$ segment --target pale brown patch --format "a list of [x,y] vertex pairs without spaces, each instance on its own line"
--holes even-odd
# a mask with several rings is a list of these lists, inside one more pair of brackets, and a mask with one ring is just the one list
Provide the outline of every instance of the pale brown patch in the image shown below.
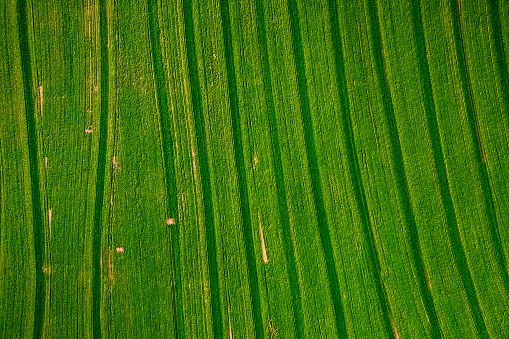
[[392,317],[390,318],[392,327],[395,335],[395,339],[399,339],[399,335],[396,328],[393,320]]
[[45,165],[45,169],[49,168],[48,167],[48,159],[46,156],[44,160]]
[[229,334],[229,338],[232,339],[233,339],[232,326],[231,327],[230,310],[230,301],[228,297],[228,306],[227,310],[228,314],[228,318]]
[[41,117],[43,114],[43,86],[39,86],[40,102],[40,107]]
[[50,275],[52,272],[52,267],[50,265],[46,264],[44,265],[43,265],[42,269],[43,273],[48,274],[46,275]]
[[231,326],[230,315],[228,315],[229,327],[229,338],[232,339],[233,339],[232,328]]
[[96,84],[94,87],[94,92],[97,92],[98,91],[98,87]]
[[175,220],[174,218],[170,218],[166,220],[167,225],[173,225],[175,224]]
[[113,206],[113,195],[111,195],[110,198],[110,205]]
[[93,132],[93,130],[91,129],[85,129],[85,133],[88,134]]
[[118,160],[117,162],[116,156],[113,156],[112,162],[113,166],[113,168],[116,172],[120,171],[120,166]]
[[258,158],[256,152],[255,153],[253,157],[253,169],[255,169],[256,170],[258,162]]
[[260,215],[258,212],[259,223],[259,227],[261,240],[262,250],[262,254],[264,263],[268,263],[268,261],[265,244],[264,241],[263,230]]
[[124,252],[124,248],[122,247],[116,247],[116,252]]
[[195,153],[193,149],[192,151],[192,155],[193,167],[193,171],[194,179],[197,180],[197,173],[196,168]]
[[52,215],[52,211],[50,208],[48,211],[48,215],[49,229],[51,235],[51,229]]
[[110,283],[112,282],[114,278],[113,267],[112,257],[112,253],[109,249],[108,258],[108,277],[110,281]]

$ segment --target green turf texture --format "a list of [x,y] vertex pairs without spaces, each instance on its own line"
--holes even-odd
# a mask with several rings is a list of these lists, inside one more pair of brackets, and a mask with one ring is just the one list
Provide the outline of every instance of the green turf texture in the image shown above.
[[0,9],[0,338],[414,338],[509,338],[509,69],[509,6],[505,1],[427,0],[380,1],[298,0],[152,0],[132,2],[107,0],[62,1],[4,0]]

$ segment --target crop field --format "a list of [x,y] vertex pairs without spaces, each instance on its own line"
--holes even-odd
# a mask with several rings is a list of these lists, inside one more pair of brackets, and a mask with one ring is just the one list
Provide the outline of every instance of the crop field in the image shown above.
[[509,338],[509,1],[499,0],[145,0],[75,0],[61,1],[1,0],[0,5],[0,338],[83,338],[94,339],[121,338],[364,338]]

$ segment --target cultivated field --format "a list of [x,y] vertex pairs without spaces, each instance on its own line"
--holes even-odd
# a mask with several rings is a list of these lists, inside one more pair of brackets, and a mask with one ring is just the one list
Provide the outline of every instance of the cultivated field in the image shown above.
[[509,338],[509,2],[493,0],[349,0],[136,0],[76,0],[62,1],[0,0],[0,338],[215,338]]

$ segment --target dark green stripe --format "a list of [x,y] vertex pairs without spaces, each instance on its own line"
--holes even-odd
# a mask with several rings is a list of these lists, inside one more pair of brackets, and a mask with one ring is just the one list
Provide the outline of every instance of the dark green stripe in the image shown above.
[[342,338],[347,338],[347,333],[341,296],[342,294],[339,285],[337,271],[333,253],[328,222],[325,209],[315,145],[312,119],[309,101],[302,42],[297,5],[295,0],[288,0],[288,6],[290,18],[295,65],[297,74],[298,88],[304,132],[305,142],[309,169],[311,177],[312,188],[320,238],[324,254],[331,296],[335,315],[336,328],[338,335]]
[[172,294],[174,317],[174,322],[177,338],[185,338],[185,332],[182,295],[182,288],[180,264],[180,227],[178,219],[178,208],[176,179],[175,175],[174,142],[173,138],[174,132],[174,128],[168,107],[167,81],[163,64],[160,40],[160,28],[158,18],[158,0],[150,0],[148,4],[149,24],[149,31],[151,43],[151,48],[155,82],[157,103],[159,115],[165,175],[167,202],[167,210],[168,216],[175,219],[175,225],[170,225],[171,228],[170,233],[171,244],[170,248],[172,260],[173,275],[174,281]]
[[251,225],[251,217],[248,192],[243,150],[241,125],[239,109],[239,103],[236,83],[235,64],[234,66],[231,26],[229,13],[228,0],[220,0],[220,6],[222,23],[227,75],[229,99],[233,131],[234,150],[235,162],[238,180],[241,209],[241,214],[243,229],[243,237],[245,245],[252,310],[254,321],[256,338],[263,338],[264,336],[260,300],[260,296],[252,232]]
[[503,249],[503,245],[500,236],[498,223],[494,207],[492,191],[488,172],[483,153],[479,132],[478,121],[475,108],[470,78],[466,61],[465,53],[458,0],[450,0],[450,4],[455,42],[456,56],[461,80],[463,97],[466,107],[467,119],[469,126],[471,139],[474,150],[474,154],[476,161],[480,178],[480,184],[483,195],[483,201],[486,211],[491,239],[494,247],[497,263],[499,267],[506,292],[509,296],[509,275]]
[[212,193],[206,139],[205,124],[203,114],[202,102],[196,53],[192,3],[192,0],[184,0],[183,5],[187,60],[190,81],[192,101],[197,142],[201,183],[203,195],[203,200],[204,206],[208,264],[211,294],[212,314],[214,338],[219,339],[223,337],[223,330],[217,260]]
[[272,90],[271,73],[269,59],[265,18],[264,14],[263,1],[258,0],[254,2],[256,6],[258,37],[261,50],[262,71],[265,97],[267,108],[267,113],[269,124],[273,157],[273,162],[277,196],[282,235],[283,247],[285,255],[288,280],[289,281],[296,338],[304,338],[304,324],[302,306],[301,295],[297,272],[294,245],[292,240],[288,209],[287,197],[278,134],[278,126]]
[[27,23],[28,19],[26,9],[27,5],[25,0],[18,0],[17,5],[20,53],[24,92],[26,121],[27,125],[27,137],[31,183],[31,186],[34,242],[35,260],[35,298],[34,325],[33,339],[38,339],[42,337],[42,333],[44,322],[45,296],[45,276],[42,267],[43,267],[45,246],[44,241],[44,231],[39,183],[38,156],[37,152],[38,146],[34,104],[30,50]]
[[336,76],[342,121],[343,130],[350,175],[354,192],[354,196],[361,221],[363,235],[368,253],[370,267],[376,287],[378,300],[382,309],[382,317],[386,334],[389,338],[394,338],[394,333],[390,318],[391,313],[387,296],[381,280],[381,276],[380,257],[375,244],[373,227],[371,223],[364,185],[360,169],[359,160],[357,154],[352,124],[352,119],[349,105],[348,92],[346,81],[346,77],[339,26],[338,11],[336,0],[328,0],[329,18],[333,45]]
[[486,0],[489,13],[490,30],[492,45],[493,43],[497,70],[500,75],[500,79],[499,83],[502,88],[501,93],[503,103],[506,113],[506,118],[509,123],[509,84],[508,67],[504,49],[502,31],[499,10],[499,0]]
[[398,189],[399,199],[405,222],[407,226],[407,234],[410,244],[410,250],[413,266],[416,271],[416,275],[419,291],[430,323],[431,331],[432,338],[441,338],[442,335],[433,299],[427,284],[424,263],[415,218],[411,204],[411,200],[399,136],[392,99],[392,94],[388,82],[383,55],[382,41],[379,24],[379,19],[376,4],[374,0],[368,0],[367,5],[369,16],[372,54],[374,58],[377,80],[381,91],[384,113],[389,132],[391,145],[391,157],[396,173],[395,178]]
[[108,46],[108,28],[106,0],[101,0],[99,5],[100,25],[101,73],[101,109],[99,130],[100,134],[99,139],[98,160],[96,182],[96,191],[93,236],[92,262],[93,266],[92,279],[92,291],[93,295],[92,306],[92,331],[94,339],[101,339],[101,277],[101,247],[102,225],[102,215],[104,192],[106,159],[108,131],[109,81]]
[[464,249],[461,242],[457,219],[450,191],[444,157],[439,130],[428,63],[426,57],[427,54],[423,29],[419,0],[412,0],[411,4],[412,26],[414,35],[416,55],[418,63],[423,95],[423,101],[434,161],[438,179],[441,198],[447,222],[447,229],[451,243],[455,265],[458,271],[467,296],[468,303],[478,334],[483,338],[490,338],[487,330],[479,304]]

